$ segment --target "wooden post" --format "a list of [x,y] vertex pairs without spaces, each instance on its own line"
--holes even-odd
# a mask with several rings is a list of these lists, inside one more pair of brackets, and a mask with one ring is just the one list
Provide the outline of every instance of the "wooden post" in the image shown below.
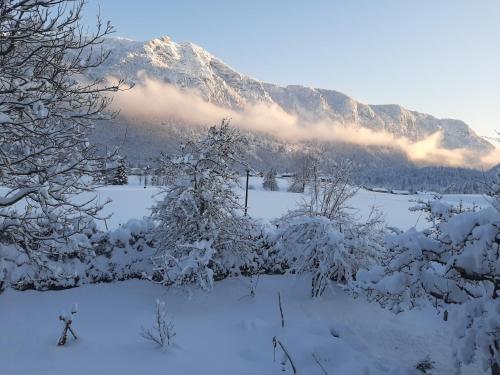
[[245,203],[244,216],[247,216],[248,210],[248,199],[249,183],[249,179],[250,169],[246,169],[246,182],[245,199]]

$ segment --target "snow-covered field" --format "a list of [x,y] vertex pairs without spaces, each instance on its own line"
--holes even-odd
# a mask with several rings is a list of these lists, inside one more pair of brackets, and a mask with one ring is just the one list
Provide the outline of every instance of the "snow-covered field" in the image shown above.
[[[415,225],[420,229],[426,226],[425,218],[417,212],[411,212],[407,209],[415,204],[410,200],[421,199],[431,199],[433,194],[399,195],[369,191],[362,189],[349,201],[350,211],[362,220],[369,214],[372,206],[376,206],[384,212],[387,225],[403,229],[407,229]],[[109,186],[99,189],[99,197],[102,202],[109,198],[113,201],[105,208],[104,213],[113,215],[107,222],[109,229],[115,228],[133,218],[141,218],[150,214],[150,208],[158,198],[159,188],[139,186],[137,179],[132,177],[128,186]],[[288,180],[283,178],[277,179],[280,190],[275,192],[265,191],[262,187],[262,178],[252,177],[249,184],[249,214],[253,217],[268,221],[285,214],[288,210],[292,209],[304,199],[306,195],[287,192]],[[461,201],[468,206],[475,204],[485,207],[489,204],[482,195],[445,195],[442,200],[452,203],[457,204]],[[243,197],[244,191],[238,187],[241,196]],[[244,179],[241,179],[241,186],[244,186]]]
[[[141,186],[135,175],[130,177],[129,185],[119,186],[106,186],[98,189],[98,202],[104,202],[110,198],[111,203],[107,204],[102,212],[104,216],[112,216],[105,221],[97,224],[103,229],[115,229],[133,218],[140,218],[150,215],[150,209],[161,195],[160,188],[153,186]],[[381,209],[384,214],[387,225],[403,229],[407,229],[416,225],[417,229],[423,229],[427,224],[424,217],[418,212],[410,212],[407,208],[416,205],[410,201],[417,199],[427,200],[433,197],[433,193],[423,193],[415,195],[401,195],[376,192],[360,189],[357,193],[348,203],[351,213],[361,220],[369,214],[373,206]],[[250,216],[264,220],[269,221],[282,215],[302,202],[307,195],[287,192],[288,180],[284,178],[277,179],[280,190],[275,192],[267,191],[262,188],[262,177],[251,177],[249,185],[249,206],[248,211]],[[455,204],[462,202],[465,206],[477,205],[483,207],[489,206],[487,199],[481,195],[453,194],[455,195],[443,195],[443,201]],[[244,179],[242,178],[240,187],[236,188],[243,200],[244,194]],[[82,201],[88,199],[89,195],[82,194]]]
[[[122,375],[185,374],[280,374],[282,353],[278,349],[274,363],[272,340],[274,335],[283,343],[302,374],[325,374],[312,356],[317,358],[328,374],[358,375],[375,374],[414,374],[414,365],[428,355],[435,363],[435,374],[452,374],[450,339],[450,329],[433,310],[417,311],[395,315],[361,299],[354,299],[337,289],[329,291],[321,300],[310,298],[310,279],[288,276],[265,276],[260,278],[254,298],[249,297],[248,279],[230,279],[217,283],[211,294],[195,290],[190,296],[149,282],[135,281],[85,286],[69,290],[52,292],[22,292],[8,291],[0,295],[0,361],[3,375],[116,374]],[[157,297],[165,301],[177,334],[171,347],[160,349],[138,335],[142,326],[149,327],[153,322],[153,311]],[[64,347],[55,346],[62,328],[58,315],[61,310],[68,310],[76,302],[80,308],[74,319],[74,327],[79,339]],[[279,291],[282,297],[286,328],[281,327],[277,295]],[[478,368],[468,368],[464,374],[481,374]],[[292,374],[288,364],[285,373]]]
[[[131,281],[108,284],[89,285],[69,290],[45,292],[21,292],[9,290],[0,295],[0,375],[117,374],[281,374],[281,350],[276,350],[276,361],[273,361],[272,337],[276,336],[285,346],[302,374],[416,374],[415,365],[429,355],[435,366],[432,374],[452,374],[451,327],[431,307],[395,315],[361,298],[355,299],[339,289],[331,289],[320,299],[310,299],[310,280],[306,275],[299,279],[293,276],[264,276],[259,279],[255,298],[249,296],[249,279],[230,279],[217,283],[210,294],[193,289],[190,294],[145,281]],[[100,200],[110,198],[114,201],[106,207],[106,212],[115,214],[106,222],[110,230],[131,219],[148,215],[159,188],[140,186],[132,180],[129,186],[110,186],[99,189]],[[384,211],[388,225],[406,229],[416,224],[421,228],[426,220],[417,213],[408,212],[412,199],[432,197],[429,195],[409,196],[378,193],[360,190],[350,202],[353,212],[363,219],[374,204]],[[263,191],[259,177],[250,181],[249,215],[268,221],[292,209],[305,196],[286,192],[287,181],[279,179],[279,192]],[[172,346],[160,349],[138,335],[142,326],[149,327],[153,322],[153,313],[157,297],[165,301],[177,333]],[[63,325],[57,318],[61,310],[69,309],[77,302],[80,310],[75,317],[74,327],[80,338],[65,347],[55,346]],[[485,205],[489,204],[482,196],[450,195],[443,197],[447,202]],[[279,291],[283,297],[285,328],[281,327],[277,296]],[[478,367],[464,368],[463,374],[483,374]],[[285,373],[292,373],[288,364]]]

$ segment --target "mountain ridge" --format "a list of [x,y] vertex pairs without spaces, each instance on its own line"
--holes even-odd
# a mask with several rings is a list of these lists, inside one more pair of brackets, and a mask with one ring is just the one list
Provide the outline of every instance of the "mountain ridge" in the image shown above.
[[458,150],[465,149],[475,152],[488,152],[495,148],[491,144],[477,135],[465,122],[455,119],[441,119],[425,113],[406,109],[398,104],[365,104],[339,91],[305,86],[296,84],[284,86],[258,80],[237,71],[212,54],[196,44],[189,42],[175,43],[170,37],[165,36],[144,42],[121,38],[107,38],[104,42],[104,48],[111,51],[109,58],[103,65],[93,70],[92,75],[101,77],[112,76],[124,79],[129,82],[141,83],[141,74],[157,81],[171,85],[180,90],[188,89],[195,90],[204,101],[224,108],[241,111],[250,105],[261,104],[275,106],[291,116],[295,116],[301,124],[320,122],[343,126],[347,128],[365,128],[378,132],[383,132],[408,139],[412,142],[419,142],[439,131],[442,135],[442,147],[449,150]]

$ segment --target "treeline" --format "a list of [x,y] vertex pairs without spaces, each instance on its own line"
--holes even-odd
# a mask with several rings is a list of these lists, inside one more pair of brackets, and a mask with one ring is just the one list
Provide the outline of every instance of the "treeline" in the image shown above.
[[395,189],[399,190],[418,191],[432,191],[447,194],[453,193],[468,194],[473,194],[484,193],[488,191],[488,187],[494,181],[497,167],[486,171],[480,171],[472,169],[444,167],[431,166],[433,167],[410,168],[361,169],[355,175],[355,181],[360,185],[370,187],[382,187],[390,190]]
[[[354,167],[353,176],[353,181],[356,185],[369,188],[384,188],[388,190],[406,190],[412,193],[419,191],[430,191],[445,194],[484,194],[495,179],[496,171],[500,165],[484,171],[474,169],[433,166],[419,168],[410,166],[380,167],[367,167],[360,163],[353,162]],[[150,159],[145,163],[135,162],[128,172],[139,176],[149,176],[149,181],[140,180],[153,185],[163,185],[164,181],[161,176],[162,172],[159,157]],[[308,153],[299,157],[295,157],[293,165],[285,168],[261,166],[257,168],[250,164],[253,170],[257,170],[264,177],[271,171],[276,175],[285,174],[291,176],[303,173],[303,166],[312,153]],[[346,159],[338,158],[339,162]]]

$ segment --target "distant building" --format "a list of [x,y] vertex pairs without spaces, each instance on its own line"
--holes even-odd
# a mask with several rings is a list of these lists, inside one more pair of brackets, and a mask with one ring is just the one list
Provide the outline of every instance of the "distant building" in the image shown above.
[[369,190],[375,192],[385,193],[389,193],[389,190],[385,188],[371,187],[373,188],[366,188]]
[[393,194],[404,195],[410,195],[411,193],[407,190],[391,190],[392,195]]

